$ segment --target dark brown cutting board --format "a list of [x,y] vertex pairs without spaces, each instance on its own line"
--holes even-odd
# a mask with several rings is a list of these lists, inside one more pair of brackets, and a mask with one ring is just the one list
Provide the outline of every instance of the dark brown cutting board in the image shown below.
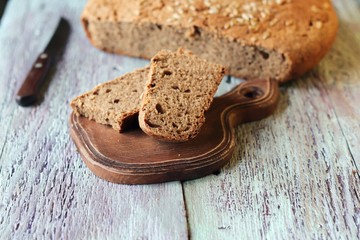
[[276,107],[279,96],[279,91],[277,82],[269,80],[253,80],[242,83],[233,90],[225,95],[215,98],[210,108],[206,114],[206,121],[197,137],[189,141],[181,143],[174,143],[162,142],[146,135],[139,128],[120,134],[110,127],[98,124],[85,118],[72,114],[70,119],[71,135],[85,163],[97,176],[111,182],[126,184],[146,184],[177,180],[187,180],[201,177],[216,171],[226,164],[232,156],[234,149],[234,127],[241,123],[259,120],[272,114]]

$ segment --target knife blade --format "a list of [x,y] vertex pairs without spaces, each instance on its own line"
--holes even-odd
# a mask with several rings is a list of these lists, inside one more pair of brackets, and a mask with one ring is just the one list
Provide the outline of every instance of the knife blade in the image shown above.
[[29,106],[35,103],[38,99],[39,91],[43,84],[50,69],[57,63],[61,56],[63,49],[65,48],[70,31],[70,24],[65,18],[61,17],[56,29],[49,42],[43,52],[39,54],[31,69],[28,74],[18,92],[16,97],[16,101],[19,105],[24,106]]

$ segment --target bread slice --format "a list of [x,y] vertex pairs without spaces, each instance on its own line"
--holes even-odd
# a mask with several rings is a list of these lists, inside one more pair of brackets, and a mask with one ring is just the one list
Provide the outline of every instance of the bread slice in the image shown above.
[[140,105],[140,100],[149,72],[149,68],[144,68],[124,75],[111,81],[98,85],[92,90],[75,98],[70,104],[75,113],[75,114],[83,116],[96,121],[97,123],[109,125],[120,132],[123,132],[128,127],[136,123]]
[[180,47],[184,47],[206,60],[226,66],[230,75],[246,79],[270,78],[283,82],[303,74],[316,65],[330,48],[335,38],[338,27],[338,19],[330,0],[258,0],[254,1],[244,0],[177,0],[89,0],[82,14],[82,22],[87,36],[93,45],[105,51],[149,59],[162,49],[176,50]]
[[167,50],[162,50],[151,59],[149,78],[147,82],[141,104],[139,115],[139,124],[142,130],[147,134],[166,141],[175,141],[179,142],[188,140],[195,137],[198,133],[205,120],[204,114],[209,108],[215,93],[225,73],[225,69],[220,65],[210,63],[187,51],[180,49],[176,52],[172,52]]

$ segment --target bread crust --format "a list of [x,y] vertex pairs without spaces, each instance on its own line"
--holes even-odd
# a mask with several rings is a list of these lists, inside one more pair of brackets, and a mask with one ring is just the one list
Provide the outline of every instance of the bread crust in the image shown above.
[[[191,4],[189,0],[180,1],[164,0],[135,0],[131,1],[119,0],[90,0],[84,10],[81,18],[87,36],[93,45],[103,50],[111,52],[150,59],[154,53],[127,51],[125,47],[112,49],[108,48],[105,39],[98,36],[105,34],[102,27],[107,24],[127,23],[140,26],[145,23],[151,23],[160,28],[169,26],[191,35],[199,31],[210,35],[214,38],[222,39],[230,44],[235,42],[240,46],[252,46],[271,51],[275,51],[284,57],[284,68],[279,76],[268,76],[283,82],[299,76],[314,67],[324,56],[334,41],[338,27],[338,20],[334,9],[329,0],[273,0],[263,1],[231,0],[195,1]],[[237,71],[233,66],[228,68],[230,74],[237,77],[250,77],[240,71]],[[132,39],[136,43],[140,39]],[[166,45],[161,48],[171,48]],[[188,49],[193,50],[187,46],[182,46]],[[190,38],[190,43],[195,40]],[[154,49],[156,52],[161,49]]]

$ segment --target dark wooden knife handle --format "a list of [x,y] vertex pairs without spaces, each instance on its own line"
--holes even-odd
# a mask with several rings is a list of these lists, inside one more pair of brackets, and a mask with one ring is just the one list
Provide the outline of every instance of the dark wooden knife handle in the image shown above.
[[51,65],[52,59],[50,55],[46,53],[41,53],[38,57],[24,81],[17,94],[16,99],[17,103],[22,106],[27,106],[31,105],[37,101],[38,93],[40,88],[43,83]]

